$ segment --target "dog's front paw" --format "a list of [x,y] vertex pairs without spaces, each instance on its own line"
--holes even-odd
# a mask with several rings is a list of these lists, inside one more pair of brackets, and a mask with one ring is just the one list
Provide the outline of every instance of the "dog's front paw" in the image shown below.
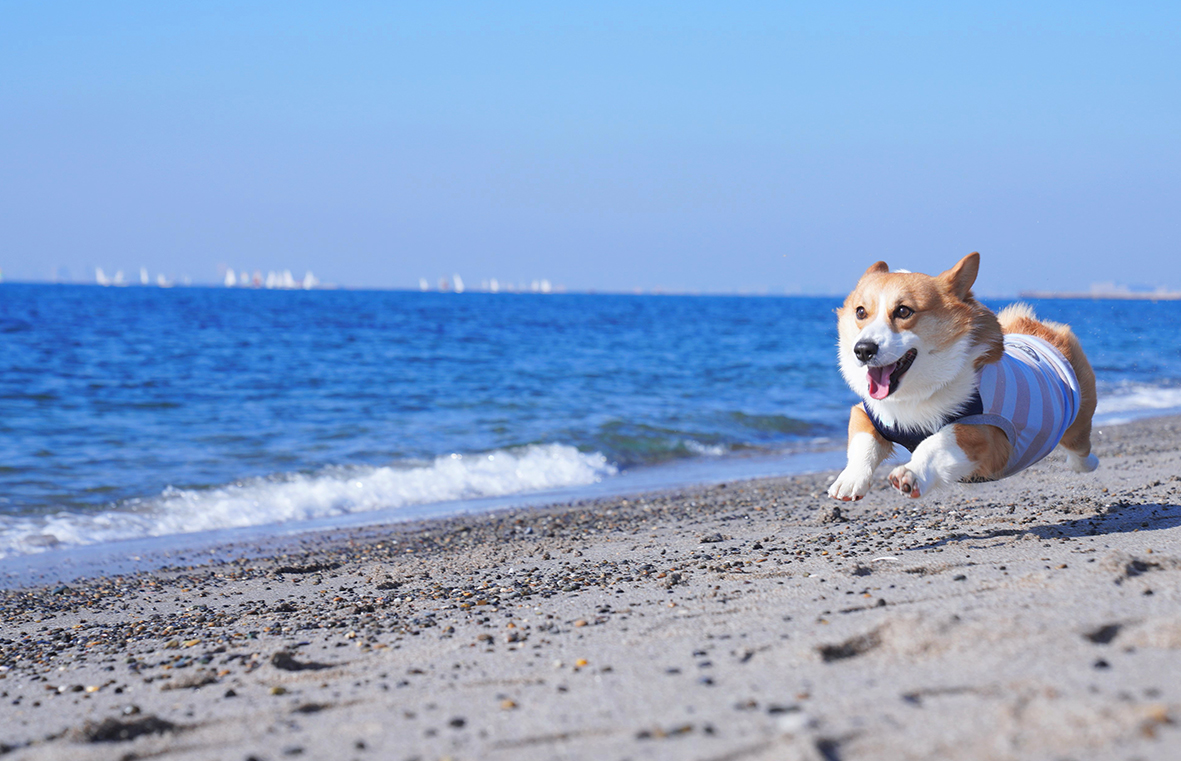
[[830,497],[844,501],[856,501],[864,497],[868,492],[872,477],[872,472],[866,472],[862,470],[856,470],[847,467],[837,478],[829,488],[828,493]]
[[918,474],[913,471],[906,465],[900,465],[890,472],[888,477],[889,481],[899,492],[912,498],[917,498],[927,491],[927,485],[923,483]]

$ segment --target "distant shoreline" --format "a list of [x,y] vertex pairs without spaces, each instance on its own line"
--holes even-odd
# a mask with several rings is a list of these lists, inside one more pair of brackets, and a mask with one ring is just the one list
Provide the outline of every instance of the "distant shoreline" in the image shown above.
[[1131,292],[1119,292],[1082,293],[1039,291],[1023,291],[1018,294],[1018,299],[1050,299],[1093,300],[1097,301],[1110,300],[1161,301],[1174,301],[1181,300],[1181,292],[1155,292],[1151,293]]

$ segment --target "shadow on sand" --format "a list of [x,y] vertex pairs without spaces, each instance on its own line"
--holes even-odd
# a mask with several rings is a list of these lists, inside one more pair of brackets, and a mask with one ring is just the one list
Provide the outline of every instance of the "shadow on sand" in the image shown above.
[[1021,536],[1030,533],[1043,539],[1077,538],[1125,533],[1157,531],[1181,526],[1181,506],[1170,504],[1151,503],[1114,505],[1102,514],[1050,524],[1031,525],[975,532],[958,532],[937,541],[915,547],[915,549],[933,548],[966,541],[991,539],[1009,536]]

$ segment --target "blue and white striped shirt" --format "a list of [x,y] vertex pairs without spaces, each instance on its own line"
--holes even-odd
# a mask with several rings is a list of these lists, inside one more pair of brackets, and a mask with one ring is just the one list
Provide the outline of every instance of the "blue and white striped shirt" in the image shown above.
[[1080,387],[1072,367],[1062,354],[1048,342],[1030,335],[1008,334],[1004,336],[1004,353],[1001,360],[984,366],[979,373],[979,391],[983,411],[954,421],[960,424],[994,425],[1003,431],[1013,447],[1012,455],[997,478],[1004,478],[1029,466],[1048,455],[1059,442],[1067,429],[1076,420],[1081,400]]

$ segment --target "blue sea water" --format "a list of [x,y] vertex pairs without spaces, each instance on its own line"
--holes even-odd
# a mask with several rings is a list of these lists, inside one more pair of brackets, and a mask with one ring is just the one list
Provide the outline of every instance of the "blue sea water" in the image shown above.
[[[663,474],[664,484],[722,478],[756,457],[786,471],[803,466],[788,453],[841,450],[848,407],[855,399],[835,369],[835,298],[781,298],[249,290],[206,288],[169,289],[7,284],[0,286],[0,557],[64,547],[239,527],[331,520],[378,511],[409,514],[425,505],[453,504],[550,492],[578,495],[636,474]],[[1046,300],[1034,304],[1040,316],[1073,324],[1099,375],[1100,422],[1181,410],[1181,303]]]

